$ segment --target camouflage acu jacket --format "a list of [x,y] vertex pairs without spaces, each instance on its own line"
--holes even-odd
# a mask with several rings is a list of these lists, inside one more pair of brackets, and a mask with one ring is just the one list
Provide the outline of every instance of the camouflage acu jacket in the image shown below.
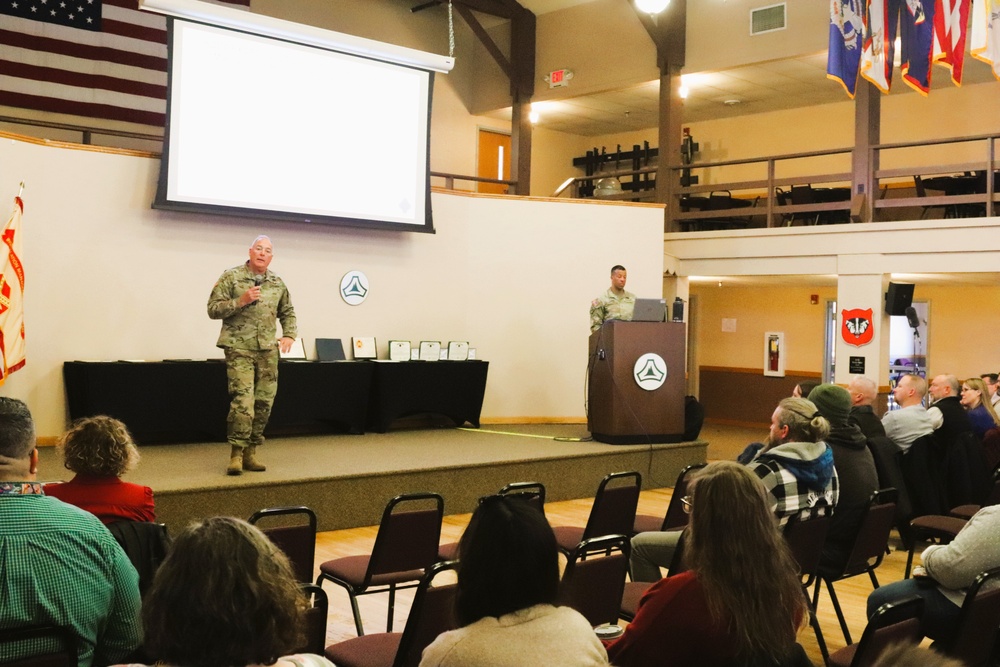
[[289,293],[282,279],[270,270],[266,271],[261,287],[261,297],[257,302],[243,307],[239,306],[239,297],[255,284],[255,274],[245,264],[226,270],[220,277],[213,288],[207,304],[209,318],[223,320],[222,329],[216,345],[221,348],[250,349],[268,349],[277,347],[277,330],[276,321],[281,321],[282,337],[297,338],[297,325],[294,310]]

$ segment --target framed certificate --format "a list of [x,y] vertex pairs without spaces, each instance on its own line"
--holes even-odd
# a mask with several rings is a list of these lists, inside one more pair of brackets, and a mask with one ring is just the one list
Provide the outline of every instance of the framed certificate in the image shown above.
[[296,338],[289,352],[283,352],[279,351],[280,358],[284,359],[299,360],[306,360],[306,355],[304,349],[303,338]]
[[353,355],[355,359],[377,359],[376,348],[376,341],[374,337],[353,337],[352,340]]
[[460,361],[469,359],[469,346],[467,341],[452,341],[448,343],[447,358],[450,360]]
[[439,361],[440,359],[441,346],[440,341],[421,341],[419,349],[419,359],[423,361]]
[[410,341],[403,341],[393,340],[389,342],[389,359],[392,361],[409,361],[411,358],[411,345]]

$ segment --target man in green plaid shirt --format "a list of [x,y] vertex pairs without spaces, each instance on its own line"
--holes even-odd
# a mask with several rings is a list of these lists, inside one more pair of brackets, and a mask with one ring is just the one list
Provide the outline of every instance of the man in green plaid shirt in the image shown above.
[[[141,643],[140,602],[137,573],[117,542],[96,516],[43,494],[41,484],[35,482],[38,462],[33,421],[26,405],[18,399],[0,397],[0,591],[0,634],[7,629],[33,625],[68,626],[76,635],[80,667],[103,666],[126,659]],[[0,663],[55,649],[41,639],[0,645]]]

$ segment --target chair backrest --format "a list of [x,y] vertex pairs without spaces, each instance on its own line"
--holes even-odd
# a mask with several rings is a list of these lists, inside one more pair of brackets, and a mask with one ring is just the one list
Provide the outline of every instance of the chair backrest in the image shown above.
[[325,591],[321,586],[311,583],[304,583],[299,585],[310,602],[310,606],[304,614],[304,624],[305,644],[296,652],[323,655],[326,644],[326,638],[329,608],[328,597]]
[[925,187],[922,181],[922,177],[918,175],[914,175],[913,177],[915,188],[915,192],[917,197],[925,197],[927,196]]
[[[6,667],[76,667],[78,659],[75,634],[71,628],[62,626],[46,626],[39,625],[0,630],[0,662]],[[8,659],[16,654],[24,657]]]
[[498,495],[523,494],[527,497],[527,500],[537,507],[544,515],[545,493],[545,485],[539,482],[516,482],[505,485],[498,491]]
[[[290,559],[297,580],[303,583],[313,582],[316,544],[317,519],[313,510],[304,506],[265,508],[256,512],[248,519],[249,523],[256,525]],[[286,525],[290,516],[294,521],[294,525]],[[271,525],[279,520],[281,525]]]
[[634,525],[641,484],[641,474],[634,471],[613,473],[606,475],[599,485],[583,536],[583,540],[606,535],[629,535]]
[[107,525],[108,530],[120,545],[139,575],[139,585],[140,595],[144,596],[158,568],[166,556],[171,542],[166,526],[158,523],[122,520],[113,522]]
[[784,527],[784,537],[799,567],[800,575],[807,578],[806,586],[813,581],[817,572],[823,548],[829,528],[831,517],[827,515],[812,515],[805,517],[796,517],[789,520]]
[[880,606],[869,620],[855,651],[850,667],[869,667],[889,646],[902,643],[915,644],[919,643],[922,637],[920,619],[923,612],[924,598],[914,595],[895,602],[886,603]]
[[594,626],[616,622],[619,615],[628,567],[630,543],[626,535],[607,535],[582,541],[571,553],[560,584],[558,601],[560,605],[568,606],[578,611]]
[[684,528],[688,522],[688,515],[684,510],[682,498],[687,495],[688,479],[689,474],[708,465],[703,463],[690,465],[683,469],[677,478],[661,529],[663,531],[678,530]]
[[846,561],[843,574],[848,577],[878,567],[884,557],[890,533],[894,523],[896,506],[896,491],[893,487],[876,491],[871,497],[865,514],[858,528],[852,549]]
[[443,498],[437,493],[415,493],[395,496],[385,508],[370,558],[364,586],[369,586],[374,575],[430,568],[437,560],[444,506]]
[[970,667],[985,666],[993,651],[1000,622],[1000,568],[995,568],[980,574],[968,589],[959,616],[955,636],[946,649],[949,655],[963,662]]
[[435,578],[442,572],[455,570],[458,561],[446,561],[433,564],[425,574],[417,588],[411,608],[399,644],[393,667],[418,667],[423,650],[442,633],[457,628],[454,613],[454,602],[457,589],[457,584],[433,585]]
[[793,184],[790,194],[791,203],[794,205],[810,204],[815,203],[815,194],[812,189],[811,185],[795,186]]

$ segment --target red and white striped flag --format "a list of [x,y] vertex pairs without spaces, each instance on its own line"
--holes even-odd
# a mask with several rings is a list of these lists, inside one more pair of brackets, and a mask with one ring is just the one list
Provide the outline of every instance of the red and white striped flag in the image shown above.
[[[0,105],[34,110],[162,127],[165,121],[167,53],[166,20],[162,15],[138,11],[138,0],[10,0],[0,3]],[[222,0],[228,4],[249,7],[249,0]]]
[[932,55],[934,61],[947,66],[951,71],[952,82],[961,86],[969,19],[970,0],[937,0],[934,16],[934,49]]
[[994,76],[1000,81],[1000,0],[977,0],[972,7],[973,18],[970,40],[970,52],[972,56],[991,65]]
[[24,366],[25,362],[25,341],[23,315],[24,268],[21,262],[21,220],[23,209],[23,202],[20,197],[15,197],[13,212],[0,238],[0,319],[0,386],[10,374]]

